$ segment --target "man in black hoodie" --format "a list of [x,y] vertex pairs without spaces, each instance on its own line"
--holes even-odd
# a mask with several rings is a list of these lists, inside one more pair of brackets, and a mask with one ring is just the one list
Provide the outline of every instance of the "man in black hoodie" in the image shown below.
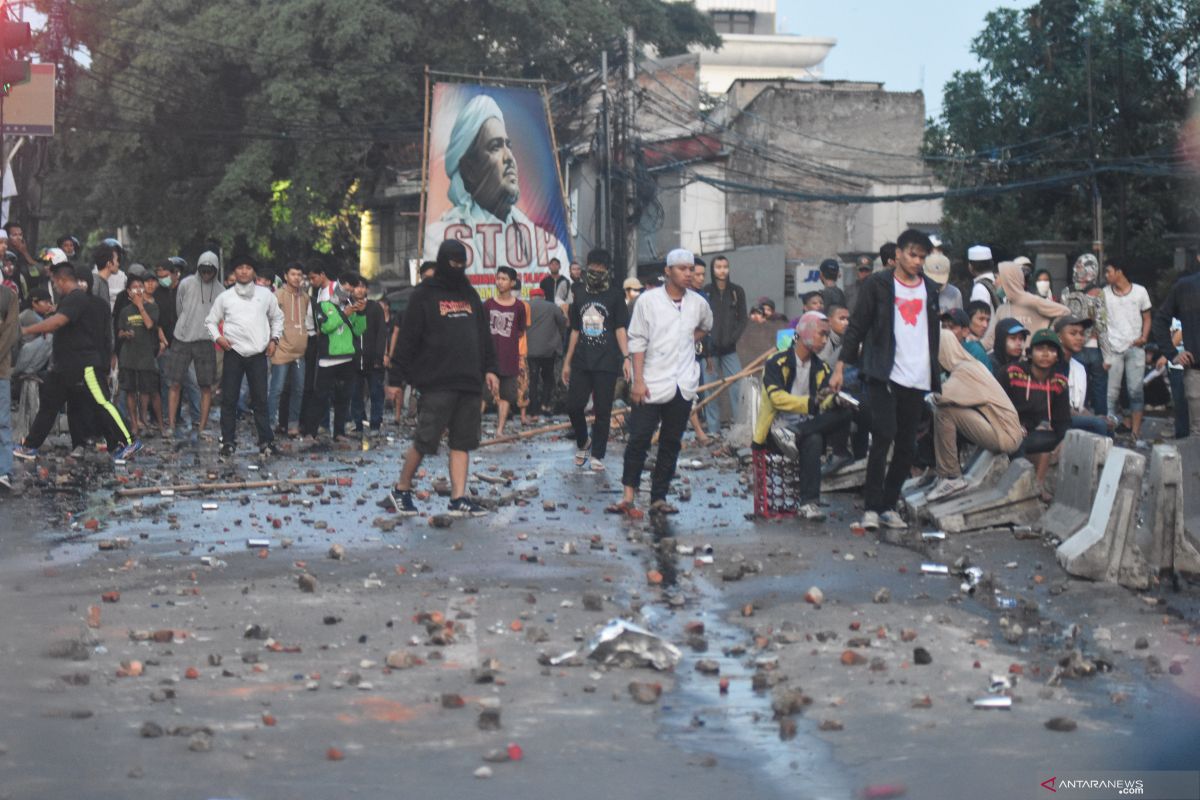
[[359,350],[360,356],[360,369],[354,387],[351,402],[351,410],[356,433],[362,433],[366,416],[366,400],[370,399],[370,433],[377,434],[382,430],[385,395],[385,364],[384,360],[388,336],[387,324],[384,318],[384,309],[380,302],[367,299],[369,285],[366,279],[359,276],[359,284],[349,289],[354,300],[365,302],[366,329],[361,338]]
[[420,391],[416,429],[391,500],[399,514],[412,517],[418,513],[412,498],[412,482],[425,456],[436,454],[442,434],[448,432],[451,497],[448,511],[451,516],[482,516],[488,512],[465,495],[470,451],[479,447],[481,426],[481,401],[484,384],[492,395],[499,391],[498,365],[490,331],[490,323],[479,296],[465,275],[467,252],[462,242],[450,239],[440,244],[434,275],[417,286],[408,302],[392,361],[393,384],[410,384]]
[[[932,245],[926,234],[910,228],[897,239],[894,270],[875,272],[863,284],[843,340],[841,354],[828,385],[836,392],[842,390],[844,365],[859,363],[866,381],[872,438],[868,458],[864,495],[865,510],[862,526],[875,531],[881,523],[890,528],[902,529],[908,527],[896,509],[902,483],[907,479],[916,454],[916,427],[922,415],[925,394],[939,391],[938,355],[940,340],[940,314],[938,300],[940,287],[921,272]],[[890,465],[887,453],[895,442]]]

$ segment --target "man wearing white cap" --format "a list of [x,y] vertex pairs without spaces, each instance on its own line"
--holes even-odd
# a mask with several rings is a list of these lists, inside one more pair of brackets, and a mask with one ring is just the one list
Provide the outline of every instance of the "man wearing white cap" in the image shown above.
[[986,302],[994,313],[997,307],[1004,301],[996,287],[996,276],[992,252],[989,246],[983,245],[974,245],[968,249],[968,255],[969,268],[973,278],[973,284],[970,298],[971,302],[977,301]]
[[631,397],[635,407],[630,415],[622,479],[623,500],[608,510],[637,518],[643,515],[635,507],[637,490],[652,437],[661,424],[660,439],[650,490],[651,512],[674,513],[678,510],[666,502],[666,495],[675,470],[681,442],[698,389],[700,369],[695,356],[695,344],[712,329],[713,317],[709,304],[701,295],[690,289],[695,260],[691,250],[675,249],[667,255],[664,285],[644,292],[635,304],[628,330],[628,344],[633,374]]
[[951,310],[964,308],[962,294],[958,288],[949,283],[951,264],[949,258],[944,254],[935,250],[926,259],[923,273],[941,287],[939,294],[939,307],[943,313]]

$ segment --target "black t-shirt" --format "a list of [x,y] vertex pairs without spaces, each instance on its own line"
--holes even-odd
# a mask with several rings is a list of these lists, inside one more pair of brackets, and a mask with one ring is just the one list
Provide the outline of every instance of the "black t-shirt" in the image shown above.
[[579,334],[571,368],[616,373],[621,373],[623,357],[614,331],[628,327],[628,314],[623,291],[620,287],[614,286],[599,294],[590,293],[581,281],[573,285],[574,298],[570,308],[570,327]]
[[61,298],[55,313],[64,314],[70,322],[53,333],[53,364],[55,371],[71,374],[81,374],[88,365],[103,372],[107,358],[107,344],[109,332],[108,305],[101,300],[104,314],[87,291],[76,290]]

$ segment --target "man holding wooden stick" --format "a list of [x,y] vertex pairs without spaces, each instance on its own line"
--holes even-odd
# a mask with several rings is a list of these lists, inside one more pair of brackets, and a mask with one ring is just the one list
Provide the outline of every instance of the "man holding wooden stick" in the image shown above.
[[699,366],[695,357],[695,343],[712,329],[712,311],[705,299],[690,288],[695,260],[691,251],[680,248],[668,253],[664,285],[644,293],[635,305],[628,331],[628,344],[632,359],[633,381],[631,395],[634,407],[630,417],[622,480],[623,499],[607,510],[636,518],[642,515],[636,507],[636,495],[652,437],[661,424],[660,440],[651,483],[650,508],[653,513],[670,514],[678,511],[665,500],[674,473],[683,435],[699,384]]

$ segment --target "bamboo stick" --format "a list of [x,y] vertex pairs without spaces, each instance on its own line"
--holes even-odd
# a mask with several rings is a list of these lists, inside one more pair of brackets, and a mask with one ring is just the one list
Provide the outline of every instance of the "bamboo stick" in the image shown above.
[[208,483],[182,484],[163,486],[139,487],[118,489],[116,493],[118,497],[137,497],[158,494],[164,490],[170,490],[176,493],[183,493],[240,490],[263,488],[270,488],[283,484],[289,484],[295,486],[322,484],[330,480],[327,476],[319,478],[306,478]]
[[[722,391],[734,382],[757,372],[765,360],[776,351],[773,347],[755,359],[739,372],[721,379],[700,386],[697,391],[702,392],[714,390]],[[482,441],[480,447],[517,441],[543,434],[571,429],[571,422],[567,422],[536,428],[519,433]],[[611,415],[613,419],[626,414],[632,409],[628,408],[615,409]],[[594,416],[588,416],[588,422],[594,422]]]

